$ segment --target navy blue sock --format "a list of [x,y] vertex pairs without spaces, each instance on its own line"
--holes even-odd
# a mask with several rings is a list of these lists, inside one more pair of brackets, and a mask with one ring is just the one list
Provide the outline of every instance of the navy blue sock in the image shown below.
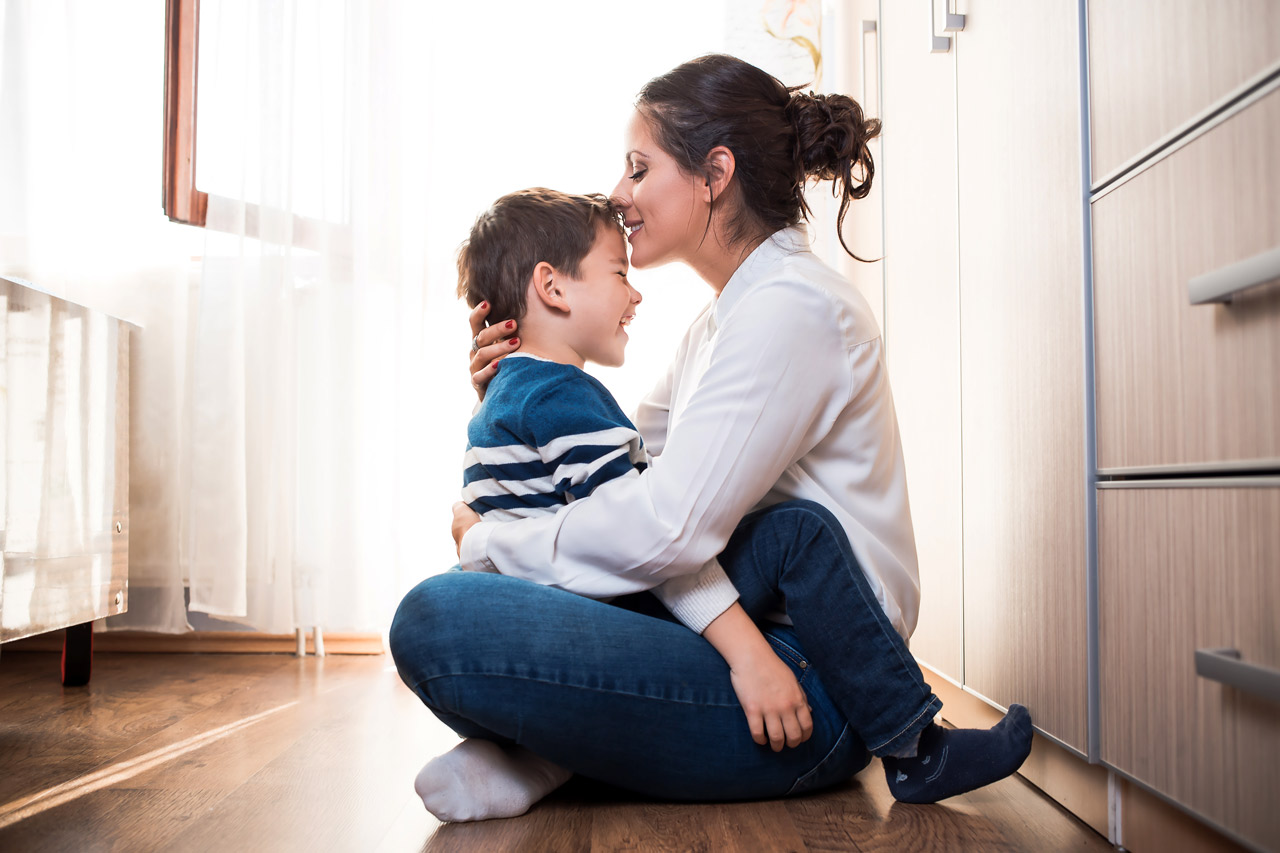
[[1030,714],[1024,706],[1013,704],[1003,719],[991,729],[947,729],[932,723],[921,733],[916,756],[908,758],[883,757],[882,761],[890,790],[898,801],[910,803],[932,803],[982,787],[1009,776],[1019,768],[1030,752],[1033,732]]

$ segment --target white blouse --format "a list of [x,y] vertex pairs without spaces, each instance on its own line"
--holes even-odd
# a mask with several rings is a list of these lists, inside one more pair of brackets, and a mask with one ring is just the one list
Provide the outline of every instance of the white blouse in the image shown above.
[[820,502],[840,520],[854,553],[889,620],[905,638],[915,629],[919,604],[918,567],[907,492],[904,461],[880,335],[868,303],[850,283],[811,253],[803,226],[775,232],[741,264],[723,290],[691,325],[665,377],[641,403],[634,420],[655,462],[640,476],[611,481],[550,517],[473,526],[463,539],[460,557],[463,568],[504,573],[596,598],[650,589],[673,577],[704,578],[683,605],[703,627],[736,600],[736,591],[718,572],[701,571],[724,547],[741,518],[752,510],[796,498]]

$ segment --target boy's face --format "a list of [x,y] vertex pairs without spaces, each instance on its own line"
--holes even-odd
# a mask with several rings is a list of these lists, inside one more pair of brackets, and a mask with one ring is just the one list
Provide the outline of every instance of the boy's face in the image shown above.
[[635,316],[635,307],[643,298],[627,281],[628,263],[625,240],[615,228],[600,226],[591,250],[580,263],[578,279],[568,279],[566,290],[570,306],[568,342],[584,360],[607,366],[619,366],[623,363],[628,336],[625,328]]

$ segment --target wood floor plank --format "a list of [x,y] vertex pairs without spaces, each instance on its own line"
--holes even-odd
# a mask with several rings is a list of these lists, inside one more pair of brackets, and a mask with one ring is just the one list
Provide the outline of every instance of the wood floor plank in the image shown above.
[[458,740],[400,683],[388,658],[347,656],[322,659],[256,655],[99,655],[90,688],[64,690],[58,683],[56,653],[5,654],[0,661],[0,851],[345,850],[408,853],[451,851],[735,851],[1110,850],[1105,841],[1017,777],[936,806],[907,806],[893,802],[877,761],[844,786],[787,800],[726,804],[666,804],[577,778],[518,819],[442,825],[423,810],[411,787],[420,764],[452,747]]

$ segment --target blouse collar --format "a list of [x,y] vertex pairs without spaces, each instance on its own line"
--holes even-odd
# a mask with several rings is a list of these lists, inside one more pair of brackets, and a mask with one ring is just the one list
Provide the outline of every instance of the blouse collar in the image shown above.
[[778,262],[793,254],[810,251],[810,239],[805,225],[801,223],[777,231],[751,252],[733,274],[722,291],[714,301],[711,316],[711,331],[715,331],[722,320],[747,290]]

